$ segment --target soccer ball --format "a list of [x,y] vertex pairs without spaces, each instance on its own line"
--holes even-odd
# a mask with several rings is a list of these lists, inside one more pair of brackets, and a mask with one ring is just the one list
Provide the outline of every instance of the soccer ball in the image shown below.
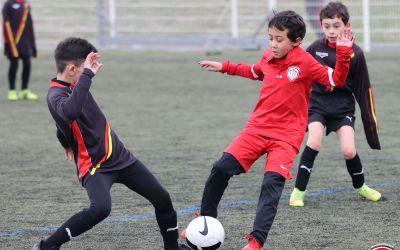
[[188,244],[192,249],[197,250],[201,250],[205,249],[210,250],[218,249],[222,245],[224,241],[225,235],[224,229],[221,223],[216,219],[212,217],[206,216],[200,216],[191,221],[186,230],[186,240]]

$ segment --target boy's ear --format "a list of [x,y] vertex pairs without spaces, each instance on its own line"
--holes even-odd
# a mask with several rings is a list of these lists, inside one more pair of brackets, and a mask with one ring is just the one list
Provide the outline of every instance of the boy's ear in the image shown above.
[[295,47],[299,46],[302,42],[302,38],[299,37],[298,36],[293,44],[294,48]]
[[73,75],[75,73],[76,67],[74,64],[67,64],[65,71],[68,75]]
[[349,22],[344,26],[347,28],[351,27],[350,26],[350,22]]

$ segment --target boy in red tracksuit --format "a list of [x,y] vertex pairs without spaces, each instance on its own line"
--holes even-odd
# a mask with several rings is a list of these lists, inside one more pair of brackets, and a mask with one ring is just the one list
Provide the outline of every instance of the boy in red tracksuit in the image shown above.
[[229,62],[202,61],[198,64],[209,71],[225,73],[262,81],[260,89],[259,99],[244,128],[224,151],[221,158],[214,163],[211,173],[206,183],[201,204],[200,215],[217,217],[217,207],[228,184],[229,179],[234,175],[246,173],[254,162],[263,155],[267,154],[263,181],[252,232],[247,237],[250,241],[242,250],[261,249],[266,240],[277,211],[277,206],[286,180],[291,179],[290,169],[302,142],[306,130],[308,105],[311,87],[313,82],[317,81],[327,86],[343,86],[348,73],[350,56],[352,52],[353,38],[352,33],[348,27],[339,37],[337,43],[337,53],[335,70],[327,66],[323,66],[308,53],[299,46],[304,38],[306,29],[302,17],[292,11],[284,11],[277,14],[268,22],[269,47],[255,65],[236,64]]

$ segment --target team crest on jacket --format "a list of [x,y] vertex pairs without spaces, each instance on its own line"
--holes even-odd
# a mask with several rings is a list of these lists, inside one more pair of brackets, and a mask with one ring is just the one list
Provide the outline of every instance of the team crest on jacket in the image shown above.
[[287,76],[290,82],[292,82],[296,79],[297,79],[300,73],[300,68],[295,66],[289,66],[287,72]]
[[318,56],[321,58],[323,58],[328,57],[328,53],[324,52],[321,52],[317,51],[316,54]]

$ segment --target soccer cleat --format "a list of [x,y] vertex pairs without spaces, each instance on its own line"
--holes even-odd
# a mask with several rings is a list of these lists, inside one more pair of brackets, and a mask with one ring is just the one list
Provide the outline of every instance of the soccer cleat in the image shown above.
[[365,200],[374,201],[378,201],[381,199],[381,195],[380,192],[369,187],[365,184],[362,184],[364,185],[360,188],[356,189],[357,194],[361,197],[367,199]]
[[47,246],[46,248],[42,245],[44,244],[43,240],[41,240],[35,244],[32,249],[33,250],[58,250],[61,248],[59,247],[52,247],[48,248]]
[[249,243],[245,246],[241,249],[244,250],[261,250],[262,248],[261,246],[254,237],[255,236],[253,236],[249,234],[250,235],[246,235],[246,237],[249,241]]
[[19,98],[16,90],[9,90],[7,98],[9,101],[17,101]]
[[294,189],[291,194],[289,204],[291,206],[299,207],[303,207],[304,205],[304,203],[305,191],[301,191],[297,188],[294,188]]
[[[186,229],[182,230],[182,231],[180,235],[183,240],[186,240]],[[198,212],[194,212],[193,217],[194,215],[194,219],[199,217],[199,213]]]
[[42,240],[38,242],[33,246],[32,250],[41,250],[42,248],[41,249],[42,241]]
[[33,100],[37,100],[40,98],[37,95],[30,90],[28,89],[24,89],[19,93],[19,97],[20,99]]

